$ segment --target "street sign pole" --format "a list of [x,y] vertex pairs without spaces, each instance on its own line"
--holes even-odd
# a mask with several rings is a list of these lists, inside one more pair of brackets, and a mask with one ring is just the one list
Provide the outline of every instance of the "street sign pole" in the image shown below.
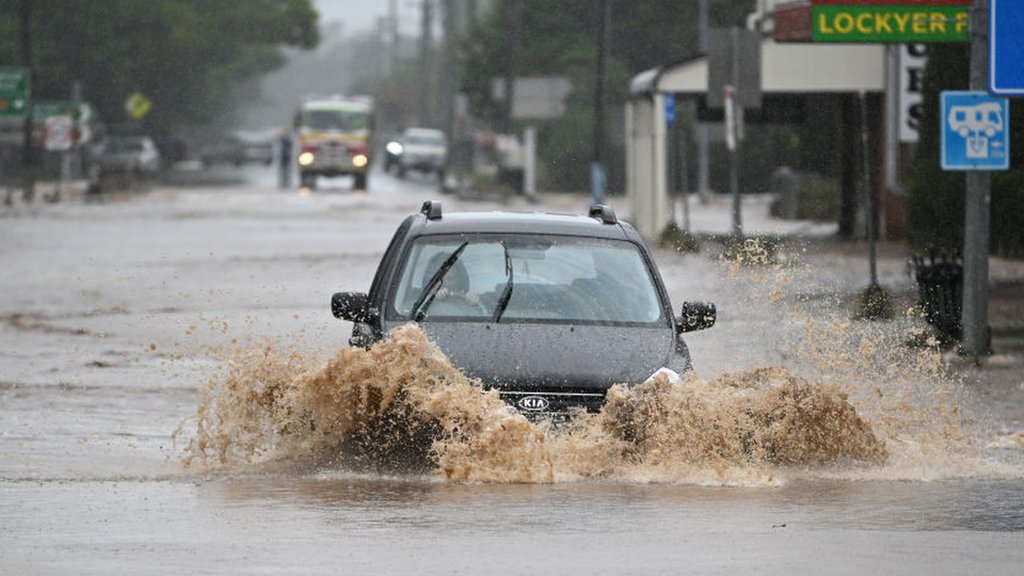
[[[986,170],[969,170],[966,175],[964,262],[962,318],[963,337],[961,343],[962,353],[978,361],[979,357],[990,352],[990,342],[988,320],[988,261],[990,225],[990,195],[991,173]],[[977,91],[986,90],[987,50],[987,0],[975,0],[971,14],[971,28],[970,88]]]
[[727,115],[731,110],[732,116],[732,124],[729,136],[734,139],[734,144],[731,148],[729,181],[732,200],[732,236],[738,240],[743,239],[742,208],[739,184],[740,156],[740,134],[742,118],[742,102],[738,102],[738,94],[741,89],[740,84],[740,51],[738,29],[734,26],[730,31],[731,59],[731,85],[728,89],[732,96],[726,105]]

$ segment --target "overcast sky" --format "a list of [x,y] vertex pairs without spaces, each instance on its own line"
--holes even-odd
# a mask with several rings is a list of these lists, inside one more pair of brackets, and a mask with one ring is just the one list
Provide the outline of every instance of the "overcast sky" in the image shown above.
[[[344,30],[349,33],[365,30],[372,30],[376,25],[377,17],[386,16],[389,8],[390,0],[313,0],[314,6],[320,14],[322,24],[340,21],[344,22]],[[419,13],[418,3],[411,0],[397,0],[397,6],[401,16],[401,27],[403,32],[414,29]]]

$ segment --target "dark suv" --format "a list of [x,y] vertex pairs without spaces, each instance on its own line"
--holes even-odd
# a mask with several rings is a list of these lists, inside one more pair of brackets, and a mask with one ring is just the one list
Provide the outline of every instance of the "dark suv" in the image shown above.
[[607,390],[616,383],[638,384],[662,369],[679,374],[690,369],[690,356],[680,333],[711,327],[716,318],[715,306],[707,303],[685,303],[677,318],[649,250],[633,227],[619,220],[608,206],[593,206],[588,216],[494,212],[442,213],[440,203],[427,201],[419,213],[409,216],[398,228],[383,257],[368,293],[344,292],[333,294],[332,311],[336,317],[354,322],[350,345],[369,347],[400,325],[415,321],[460,370],[499,390],[501,397],[524,414],[558,413],[574,406],[596,411],[604,404]]

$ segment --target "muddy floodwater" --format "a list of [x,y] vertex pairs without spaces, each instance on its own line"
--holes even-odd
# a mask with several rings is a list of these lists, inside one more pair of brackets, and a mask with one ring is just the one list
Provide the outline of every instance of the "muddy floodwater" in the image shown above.
[[[605,410],[554,423],[527,420],[459,372],[416,325],[404,326],[371,350],[348,348],[349,324],[333,319],[327,303],[334,290],[366,290],[393,228],[436,191],[426,182],[373,178],[369,193],[352,193],[345,181],[308,195],[274,190],[272,171],[247,167],[242,184],[212,188],[155,188],[143,193],[10,207],[0,214],[0,260],[4,269],[0,320],[0,574],[719,574],[1019,574],[1024,556],[1024,362],[1004,353],[987,372],[965,368],[927,338],[926,326],[912,309],[912,285],[900,258],[882,259],[878,271],[904,311],[881,324],[851,320],[848,305],[864,280],[858,255],[821,253],[814,237],[792,241],[779,253],[753,241],[739,254],[720,254],[711,241],[698,254],[655,253],[672,301],[712,299],[720,309],[718,326],[686,336],[696,370],[675,384],[662,377],[614,387]],[[532,204],[442,197],[447,209],[583,210],[582,198],[560,196]],[[728,223],[728,211],[694,207],[697,225]],[[744,217],[750,229],[774,226],[755,202]]]

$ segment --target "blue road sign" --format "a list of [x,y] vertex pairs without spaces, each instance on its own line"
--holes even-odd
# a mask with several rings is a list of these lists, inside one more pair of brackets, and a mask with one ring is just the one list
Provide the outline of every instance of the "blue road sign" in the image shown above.
[[671,125],[675,124],[676,110],[676,103],[674,94],[664,94],[666,124]]
[[1024,96],[1024,59],[1020,57],[1024,52],[1024,37],[1021,33],[1024,28],[1024,3],[1020,0],[990,0],[989,13],[989,93],[1000,96]]
[[1009,108],[1006,99],[993,97],[984,92],[943,91],[941,102],[941,165],[944,170],[1005,170],[1009,168]]

